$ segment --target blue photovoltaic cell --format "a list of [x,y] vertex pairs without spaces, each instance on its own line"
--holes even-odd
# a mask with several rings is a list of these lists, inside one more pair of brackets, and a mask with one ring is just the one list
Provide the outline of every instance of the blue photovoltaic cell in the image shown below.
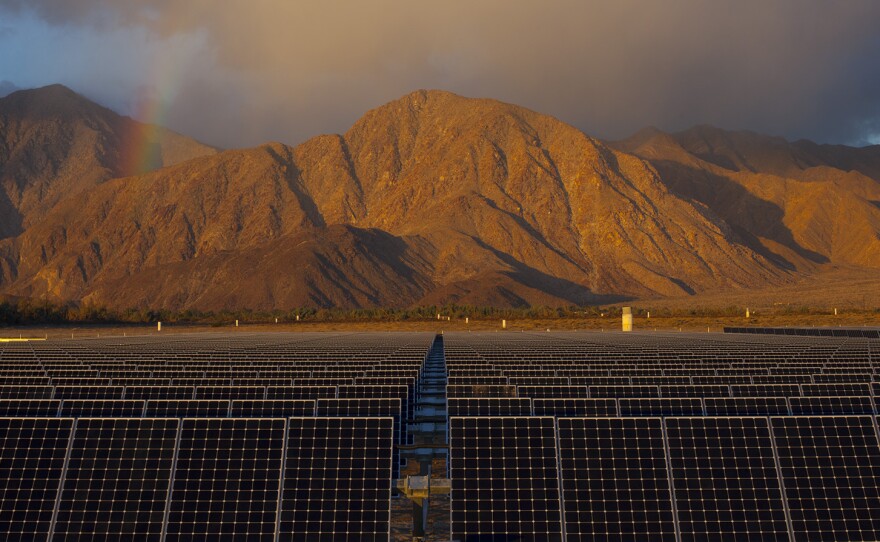
[[871,416],[791,416],[770,418],[795,540],[880,540],[880,448]]
[[558,418],[560,473],[562,488],[566,540],[675,540],[675,526],[661,422],[660,418]]
[[279,531],[281,540],[334,542],[338,540],[387,541],[390,535],[390,517],[393,433],[393,419],[389,417],[350,418],[313,418],[290,418],[289,423],[281,508],[279,516]]
[[450,502],[452,540],[533,540],[562,541],[562,531],[555,433],[555,419],[551,417],[451,417],[450,422],[450,476],[452,483]]
[[183,419],[167,524],[167,540],[213,539],[272,539],[275,532],[285,430],[285,419],[241,419],[208,418],[208,419]]
[[67,418],[0,418],[0,535],[7,540],[47,540],[74,420]]
[[789,540],[782,494],[767,417],[708,417],[680,418],[672,417],[665,419],[673,485],[682,540],[709,540],[713,538],[768,540]]
[[77,422],[55,523],[54,534],[57,539],[159,539],[162,532],[179,422],[175,419],[80,418]]

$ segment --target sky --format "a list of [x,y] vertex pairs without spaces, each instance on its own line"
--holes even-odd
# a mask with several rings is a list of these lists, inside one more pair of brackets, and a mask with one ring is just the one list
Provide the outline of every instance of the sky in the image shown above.
[[319,134],[343,132],[365,112],[417,89],[441,89],[472,97],[496,98],[554,116],[595,137],[621,139],[648,125],[675,132],[700,123],[820,142],[859,145],[880,143],[880,2],[869,0],[824,1],[810,0],[615,0],[603,1],[437,0],[25,0],[0,0],[0,93],[60,83],[123,114],[162,125],[221,148],[245,147],[275,140],[294,145]]

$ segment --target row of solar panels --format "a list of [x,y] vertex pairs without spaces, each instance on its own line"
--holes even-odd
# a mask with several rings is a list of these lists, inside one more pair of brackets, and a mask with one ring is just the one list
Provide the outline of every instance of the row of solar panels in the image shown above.
[[760,355],[760,344],[750,356],[730,358],[727,354],[712,356],[694,356],[679,352],[670,354],[667,358],[646,357],[638,352],[627,352],[604,359],[585,358],[580,360],[571,360],[565,363],[553,359],[547,355],[537,355],[527,358],[518,357],[513,353],[497,358],[471,357],[448,361],[447,365],[450,371],[486,368],[517,371],[535,369],[555,370],[567,374],[576,375],[583,371],[594,371],[598,372],[622,369],[649,371],[656,370],[658,375],[661,369],[669,371],[707,368],[712,369],[725,370],[741,368],[763,368],[814,367],[818,373],[821,368],[847,367],[864,368],[876,367],[880,361],[880,356],[876,355],[871,358],[866,355],[855,358],[840,359],[828,354],[816,354],[781,357],[774,356],[770,357]]
[[[56,386],[0,385],[0,398],[67,399],[310,399],[325,397],[371,397],[396,396],[405,391],[407,401],[413,403],[416,389],[414,381],[389,378],[372,384],[308,386],[167,386],[163,385],[117,386],[99,386],[77,385]],[[591,386],[540,385],[536,386],[488,385],[446,385],[447,397],[589,397],[593,398],[644,397],[740,397],[852,395],[880,396],[880,383],[840,383],[806,384],[784,384],[684,385],[655,386],[641,385]]]
[[451,540],[787,540],[880,540],[880,450],[875,423],[871,416],[823,417],[780,417],[582,418],[518,417],[456,417],[450,418]]
[[48,385],[115,386],[132,386],[145,385],[162,386],[166,385],[177,386],[303,386],[348,385],[358,384],[365,385],[381,384],[395,378],[402,383],[416,382],[417,378],[409,376],[388,375],[384,376],[351,378],[335,377],[311,378],[279,378],[233,379],[216,377],[212,378],[154,378],[136,377],[100,378],[77,376],[61,376],[45,377],[23,376],[8,376],[0,376],[0,385],[37,385],[44,386]]
[[389,540],[393,429],[393,418],[329,418],[309,417],[284,419],[188,419],[0,418],[0,536],[7,540],[59,539],[188,540],[197,539],[262,540]]
[[[447,412],[448,416],[635,416],[800,415],[877,414],[875,399],[870,396],[830,396],[786,397],[767,397],[595,398],[544,398],[512,397],[488,398],[447,398]],[[294,399],[283,400],[157,399],[143,400],[123,399],[0,399],[0,416],[15,417],[272,417],[351,415],[361,416],[372,415],[393,416],[399,420],[406,415],[399,398],[338,399],[324,398],[316,400]]]
[[[449,377],[446,382],[451,385],[500,385],[523,386],[551,385],[558,386],[663,386],[755,384],[784,384],[870,383],[880,381],[880,375],[849,374],[827,374],[815,375],[779,374],[775,375],[680,376],[621,376],[609,377],[587,376],[577,377],[531,376],[515,377],[483,376]],[[32,376],[0,376],[0,385],[59,386],[189,386],[315,386],[338,385],[372,385],[395,381],[404,384],[415,383],[418,379],[414,377],[390,374],[384,376],[349,378],[264,378],[242,379],[214,378],[154,378],[140,377],[98,378],[75,376],[38,377]]]
[[880,396],[880,383],[869,383],[778,384],[691,385],[678,385],[660,386],[638,385],[569,386],[557,385],[523,386],[503,385],[447,385],[447,397],[588,397],[595,398],[648,397],[752,397],[777,396],[871,395]]
[[[690,376],[682,375],[652,376],[646,375],[590,376],[568,377],[548,375],[512,376],[484,375],[450,376],[446,379],[449,385],[470,385],[481,384],[504,385],[556,385],[560,386],[575,385],[684,385],[714,383],[742,383],[736,380],[743,380],[749,383],[861,383],[880,382],[880,374],[862,373],[804,374],[779,374],[769,375],[759,374],[755,375],[742,373],[719,376]],[[746,377],[741,379],[735,377]]]
[[[709,539],[720,538],[773,540],[844,539],[874,540],[880,536],[880,447],[873,419],[867,415],[842,417],[638,418],[452,417],[450,426],[451,524],[452,540],[534,540]],[[196,537],[325,540],[388,540],[392,467],[392,420],[388,418],[178,419],[2,418],[0,426],[2,436],[0,526],[8,539],[55,537],[75,538],[146,537],[185,539]]]
[[122,399],[0,399],[0,417],[149,417],[160,418],[205,417],[262,418],[308,416],[393,416],[399,419],[401,415],[401,400],[397,398],[346,399],[323,398],[318,400],[308,399],[272,400],[156,399],[146,400]]
[[81,385],[59,386],[34,386],[8,385],[0,386],[0,398],[65,399],[263,399],[303,399],[363,397],[395,397],[401,394],[409,400],[412,395],[413,385],[377,383],[373,385],[307,386],[128,386],[85,386]]
[[564,417],[693,416],[756,416],[877,414],[876,399],[869,396],[800,396],[794,397],[724,397],[638,398],[542,398],[514,397],[486,398],[447,398],[447,415],[452,416],[543,416]]
[[880,329],[872,328],[793,328],[789,327],[783,328],[751,327],[723,327],[724,333],[767,335],[806,336],[829,337],[846,337],[859,338],[880,339]]
[[869,375],[876,374],[880,369],[865,364],[827,365],[808,365],[799,363],[786,365],[746,363],[732,367],[728,364],[715,364],[707,362],[684,366],[680,365],[673,367],[650,365],[617,364],[614,368],[593,368],[581,366],[562,368],[557,365],[536,365],[525,368],[520,367],[512,368],[500,364],[459,366],[448,368],[447,373],[448,377],[491,376],[523,377],[530,376],[575,377],[683,377],[743,375],[818,375],[851,374]]

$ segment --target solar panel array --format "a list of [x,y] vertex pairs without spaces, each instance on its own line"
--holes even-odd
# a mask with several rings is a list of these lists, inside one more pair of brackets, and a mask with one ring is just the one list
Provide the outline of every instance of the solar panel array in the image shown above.
[[880,539],[880,446],[876,416],[880,389],[880,341],[857,335],[820,337],[765,334],[606,334],[582,333],[465,333],[445,335],[446,402],[420,402],[422,375],[433,334],[288,334],[172,335],[0,345],[0,538],[174,539],[215,538],[317,540],[401,540],[391,505],[400,448],[413,440],[407,426],[422,404],[444,409],[448,426],[449,520],[449,540],[499,540]]
[[[301,334],[289,335],[163,337],[163,342],[142,338],[118,342],[88,341],[0,346],[0,539],[195,539],[388,540],[390,533],[392,479],[399,466],[397,447],[403,442],[401,425],[415,391],[414,385],[434,338],[433,334],[345,337]],[[316,386],[295,385],[297,379],[314,379]],[[413,386],[391,386],[406,377]],[[355,385],[360,377],[368,378],[369,385]],[[345,388],[341,399],[336,382]]]
[[[880,540],[880,483],[877,466],[880,456],[876,411],[880,390],[880,342],[848,337],[829,339],[730,335],[562,334],[447,335],[444,340],[448,375],[457,377],[449,400],[452,539],[655,540],[839,540]],[[460,413],[459,401],[487,404],[503,396],[498,390],[516,386],[506,399],[531,399],[532,414],[518,416],[476,408]],[[517,468],[517,463],[536,455],[544,459],[540,467],[557,473],[558,485],[533,497],[535,479]],[[546,504],[558,497],[562,532],[504,520],[527,510],[541,510],[543,517],[555,517]],[[541,429],[517,440],[513,427],[540,424]],[[468,376],[482,380],[465,389]],[[555,450],[543,443],[556,438]],[[541,431],[551,433],[542,441]]]

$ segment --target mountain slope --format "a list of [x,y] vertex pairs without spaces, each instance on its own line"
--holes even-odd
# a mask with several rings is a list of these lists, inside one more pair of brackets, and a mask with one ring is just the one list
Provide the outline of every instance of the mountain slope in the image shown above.
[[794,143],[748,132],[727,132],[713,127],[702,126],[676,134],[667,134],[657,131],[644,131],[614,146],[645,158],[657,169],[667,186],[680,196],[704,204],[730,224],[755,249],[787,268],[810,272],[825,264],[880,267],[880,147],[853,148],[842,146],[819,145],[802,141]]
[[[0,287],[4,293],[57,300],[83,300],[118,308],[272,309],[304,305],[362,307],[456,302],[483,305],[602,303],[632,298],[676,296],[787,284],[832,263],[878,267],[880,258],[869,238],[879,232],[872,155],[738,134],[717,133],[700,126],[700,133],[667,135],[654,129],[609,146],[554,118],[498,101],[470,99],[439,91],[417,91],[367,113],[344,134],[319,136],[295,147],[274,143],[250,149],[210,153],[177,163],[169,150],[160,169],[133,175],[102,153],[85,162],[101,173],[39,208],[39,220],[21,221],[23,231],[0,242]],[[44,115],[59,126],[60,149],[83,144],[94,131],[70,132],[69,126],[88,125],[91,104]],[[38,166],[28,182],[45,177],[52,186],[66,176]],[[829,155],[859,168],[846,173],[830,165]],[[41,161],[23,154],[15,163],[19,171]],[[169,138],[165,148],[199,149]]]
[[111,178],[140,173],[213,153],[214,149],[165,129],[140,123],[95,104],[59,84],[39,89],[18,91],[0,99],[0,239],[17,235],[42,219],[49,210],[64,199],[92,188],[99,183]]

